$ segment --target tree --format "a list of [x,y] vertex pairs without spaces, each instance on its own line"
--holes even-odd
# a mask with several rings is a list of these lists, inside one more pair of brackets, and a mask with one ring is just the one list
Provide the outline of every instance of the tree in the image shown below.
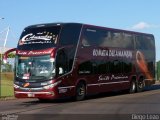
[[[3,72],[11,72],[13,70],[13,66],[7,62],[8,63],[4,64],[1,59],[0,62],[0,67],[3,67],[1,68]],[[8,58],[13,58],[14,60],[15,56],[15,53],[10,53],[8,56]],[[2,54],[2,56],[3,56],[3,55]]]

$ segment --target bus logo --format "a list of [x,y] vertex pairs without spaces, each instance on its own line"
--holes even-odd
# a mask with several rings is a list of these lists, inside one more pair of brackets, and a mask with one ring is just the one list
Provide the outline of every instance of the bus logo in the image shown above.
[[30,84],[31,83],[25,83],[23,87],[28,87]]

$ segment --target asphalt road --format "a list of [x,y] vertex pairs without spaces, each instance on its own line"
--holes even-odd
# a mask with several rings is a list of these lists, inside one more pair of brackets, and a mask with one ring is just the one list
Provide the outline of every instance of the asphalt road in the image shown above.
[[41,103],[36,99],[20,99],[8,100],[4,101],[4,100],[0,101],[0,119],[5,120],[9,119],[7,120],[18,120],[24,119],[31,120],[47,119],[56,120],[56,119],[60,120],[64,119],[69,120],[75,119],[82,120],[86,119],[89,120],[94,120],[102,119],[102,120],[106,119],[111,120],[113,119],[118,120],[118,119],[125,120],[129,119],[132,120],[160,120],[160,84],[156,84],[156,85],[146,88],[144,92],[133,94],[126,94],[121,92],[117,93],[108,93],[97,95],[87,97],[87,99],[83,101],[74,101],[69,99],[54,101],[49,101],[45,103]]

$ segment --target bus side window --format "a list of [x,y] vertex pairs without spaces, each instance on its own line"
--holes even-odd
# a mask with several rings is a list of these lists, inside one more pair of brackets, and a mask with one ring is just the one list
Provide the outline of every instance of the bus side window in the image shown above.
[[83,30],[82,41],[81,42],[82,46],[86,47],[91,46],[99,46],[100,41],[101,37],[101,31],[99,29],[91,28],[86,28]]
[[89,46],[90,46],[90,45],[87,39],[85,38],[83,38],[82,41],[82,46],[86,47]]
[[60,76],[61,75],[65,74],[68,70],[67,64],[68,66],[67,61],[67,57],[66,53],[62,50],[60,50],[57,52],[56,63],[56,75]]
[[122,73],[122,69],[123,65],[122,67],[122,62],[118,60],[115,60],[111,62],[110,65],[109,70],[110,68],[110,73],[115,74]]
[[92,74],[93,72],[93,65],[92,61],[86,61],[84,62],[79,65],[78,74]]

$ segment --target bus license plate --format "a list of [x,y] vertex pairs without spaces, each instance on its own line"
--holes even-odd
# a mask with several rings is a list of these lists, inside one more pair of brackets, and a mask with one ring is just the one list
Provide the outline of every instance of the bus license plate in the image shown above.
[[28,93],[28,97],[35,97],[35,94],[33,93]]

